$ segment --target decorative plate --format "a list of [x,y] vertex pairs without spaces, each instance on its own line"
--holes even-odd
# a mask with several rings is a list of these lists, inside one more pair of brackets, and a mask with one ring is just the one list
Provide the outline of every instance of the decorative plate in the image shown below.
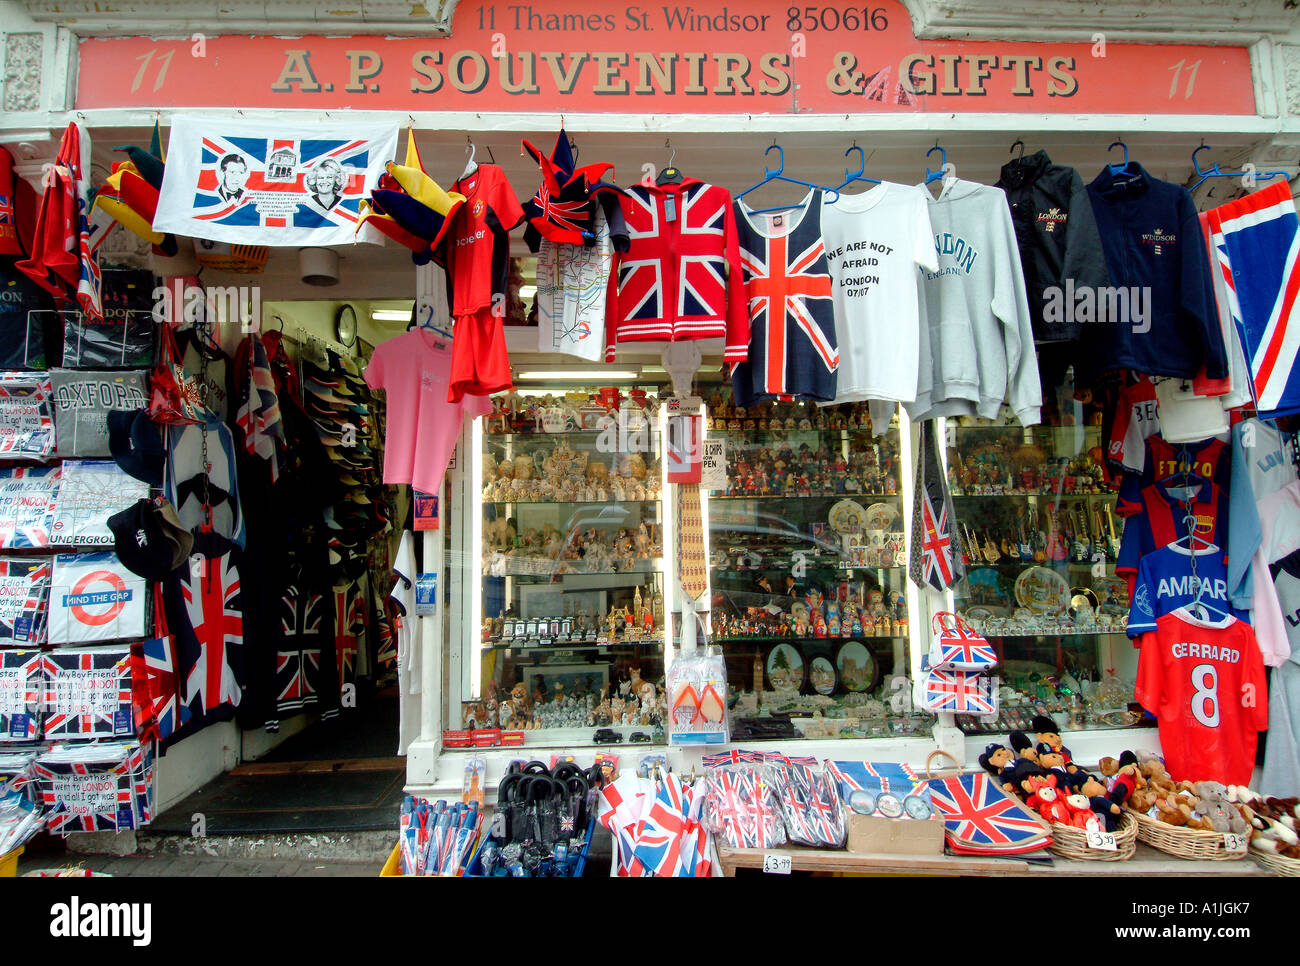
[[838,502],[832,506],[828,518],[829,526],[839,534],[854,534],[862,532],[866,525],[867,519],[867,511],[856,501],[846,499]]
[[1069,606],[1070,592],[1068,583],[1059,573],[1044,567],[1032,567],[1021,573],[1015,582],[1015,594],[1017,602],[1038,614],[1063,614]]
[[777,645],[770,651],[766,661],[767,676],[774,690],[800,690],[804,681],[804,661],[799,651],[790,644],[783,643]]
[[836,656],[836,665],[840,680],[847,691],[854,692],[867,692],[875,685],[878,669],[875,659],[865,645],[858,641],[851,641],[841,646]]
[[829,695],[834,692],[836,683],[836,671],[830,660],[823,656],[817,656],[811,660],[809,673],[811,685],[818,694]]
[[883,503],[876,503],[868,507],[866,513],[866,527],[870,530],[890,531],[900,515],[898,508],[894,505]]

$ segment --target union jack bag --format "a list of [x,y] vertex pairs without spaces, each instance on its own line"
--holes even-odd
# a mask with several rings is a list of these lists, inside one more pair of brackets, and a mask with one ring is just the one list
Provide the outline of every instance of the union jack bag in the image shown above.
[[989,677],[978,672],[931,668],[924,673],[924,706],[927,711],[963,713],[979,716],[995,716],[998,710],[997,686],[998,679]]
[[953,612],[941,611],[935,614],[932,620],[932,637],[929,655],[929,667],[935,668],[976,671],[986,670],[996,664],[998,660],[995,650],[984,637],[972,628],[963,618]]

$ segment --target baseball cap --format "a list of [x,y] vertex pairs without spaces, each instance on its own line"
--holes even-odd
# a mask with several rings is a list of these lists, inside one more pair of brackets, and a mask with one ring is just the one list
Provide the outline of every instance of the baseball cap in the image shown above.
[[110,453],[120,468],[133,477],[156,487],[162,487],[165,451],[161,437],[156,426],[149,418],[145,409],[132,410],[110,410],[107,414],[107,423]]
[[115,551],[125,567],[133,573],[151,580],[162,580],[185,563],[193,548],[194,535],[184,528],[173,505],[161,498],[142,499],[126,509],[109,517],[107,524],[115,539]]

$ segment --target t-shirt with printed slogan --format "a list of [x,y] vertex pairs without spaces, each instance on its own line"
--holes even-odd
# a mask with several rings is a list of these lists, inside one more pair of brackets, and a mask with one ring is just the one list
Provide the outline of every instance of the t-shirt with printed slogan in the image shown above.
[[833,286],[834,323],[840,358],[834,403],[874,399],[909,403],[916,399],[919,362],[920,316],[918,290],[918,267],[938,272],[938,263],[929,216],[929,198],[922,187],[883,183],[861,193],[843,196],[823,206],[821,224]]
[[1214,621],[1201,621],[1184,608],[1157,618],[1155,630],[1143,635],[1134,698],[1158,719],[1160,745],[1169,774],[1174,780],[1209,781],[1242,785],[1250,784],[1255,761],[1257,732],[1268,728],[1268,695],[1263,663],[1252,627],[1230,616]]
[[457,181],[450,190],[465,195],[466,201],[455,214],[450,228],[445,235],[440,253],[447,272],[451,298],[451,311],[454,316],[470,315],[492,306],[494,296],[506,294],[509,274],[509,249],[508,232],[524,220],[525,215],[503,170],[494,164],[480,164],[473,172]]
[[366,382],[373,389],[384,389],[387,395],[383,483],[388,484],[409,484],[424,492],[438,494],[465,417],[472,419],[491,412],[491,401],[488,397],[467,395],[457,403],[449,403],[446,398],[451,371],[450,349],[437,349],[432,333],[424,329],[415,329],[381,344],[376,349],[365,371]]
[[1250,623],[1250,611],[1232,607],[1228,596],[1226,554],[1219,546],[1197,543],[1195,551],[1190,550],[1185,541],[1160,548],[1146,555],[1140,561],[1126,629],[1131,639],[1156,629],[1156,620],[1165,614],[1198,600],[1198,587],[1203,583],[1205,590],[1199,597],[1206,605]]

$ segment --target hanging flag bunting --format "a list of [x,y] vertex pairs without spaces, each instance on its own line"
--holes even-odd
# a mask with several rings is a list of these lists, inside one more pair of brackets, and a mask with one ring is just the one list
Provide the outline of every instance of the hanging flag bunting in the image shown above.
[[314,122],[297,126],[281,121],[223,120],[182,116],[173,118],[162,185],[151,230],[156,233],[172,233],[236,244],[271,246],[331,245],[378,239],[364,232],[358,233],[362,200],[375,188],[396,148],[398,130],[395,124]]
[[916,467],[915,492],[911,538],[911,557],[909,563],[909,577],[919,586],[929,585],[940,592],[953,584],[964,575],[951,495],[940,463],[933,420],[921,421]]

